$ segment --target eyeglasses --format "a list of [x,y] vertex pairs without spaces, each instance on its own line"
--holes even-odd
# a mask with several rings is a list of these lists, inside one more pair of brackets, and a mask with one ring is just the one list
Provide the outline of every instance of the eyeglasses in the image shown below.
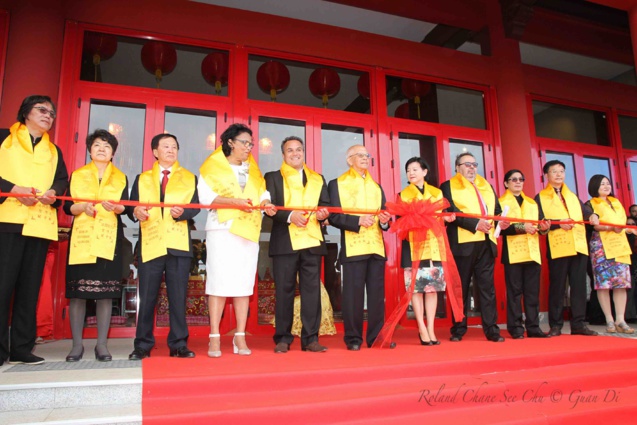
[[35,109],[39,111],[42,115],[46,115],[46,114],[50,115],[51,118],[54,119],[56,118],[56,114],[55,111],[54,111],[42,106],[36,106],[32,109]]
[[355,156],[359,158],[359,159],[368,158],[368,159],[372,157],[371,156],[369,153],[355,153],[348,156],[348,158],[350,158]]
[[519,177],[508,178],[509,181],[517,183],[518,182],[524,182],[525,180],[525,178],[523,177],[517,178]]
[[458,164],[459,166],[462,165],[463,165],[468,168],[472,168],[470,167],[476,168],[480,165],[479,164],[478,162],[466,162]]
[[256,145],[250,141],[246,140],[237,139],[233,139],[234,141],[239,142],[245,146],[246,148],[250,149]]

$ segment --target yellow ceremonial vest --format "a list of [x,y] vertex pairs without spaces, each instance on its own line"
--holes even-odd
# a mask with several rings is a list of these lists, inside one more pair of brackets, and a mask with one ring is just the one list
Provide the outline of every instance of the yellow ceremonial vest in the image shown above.
[[[170,207],[166,207],[163,212],[158,208],[150,208],[149,213],[149,219],[141,223],[142,241],[142,257],[144,262],[154,259],[167,254],[167,249],[174,249],[182,251],[189,251],[189,230],[187,220],[177,221],[170,216]],[[186,205],[191,201],[195,191],[195,176],[176,162],[172,166],[164,198],[164,203],[171,206],[176,205]],[[160,170],[158,162],[154,162],[152,169],[141,174],[138,181],[139,199],[140,203],[160,203]]]
[[[323,179],[321,175],[311,170],[304,163],[303,168],[308,182],[303,187],[303,182],[299,171],[288,165],[284,162],[281,167],[280,171],[283,179],[284,187],[284,206],[289,207],[299,207],[312,208],[317,207],[323,185]],[[311,213],[306,227],[302,228],[298,227],[291,222],[288,227],[293,251],[319,246],[323,240],[321,229],[315,213]]]
[[[382,205],[382,193],[380,187],[371,177],[370,173],[367,171],[365,179],[351,168],[339,177],[338,176],[337,183],[342,209],[348,209],[379,210]],[[374,216],[375,224],[369,227],[360,227],[359,232],[345,231],[346,256],[350,257],[362,255],[375,254],[385,257],[385,248],[381,230],[378,224],[378,216]],[[350,214],[360,216],[364,214]]]
[[[604,250],[605,257],[626,264],[631,264],[631,249],[627,239],[625,231],[618,233],[612,231],[600,231],[599,233]],[[599,217],[601,222],[619,225],[626,225],[626,212],[618,199],[608,196],[607,199],[611,202],[612,208],[606,201],[596,197],[589,200],[594,211]]]
[[117,218],[114,212],[107,212],[101,205],[100,201],[120,201],[122,193],[126,186],[126,175],[109,162],[103,174],[101,182],[99,180],[99,172],[94,162],[90,163],[73,172],[70,187],[71,196],[80,199],[90,199],[96,201],[96,217],[88,216],[83,212],[74,217],[69,252],[69,265],[82,264],[95,264],[98,257],[113,261],[117,237]]
[[[401,199],[405,202],[409,202],[415,200],[426,200],[430,199],[433,204],[443,198],[442,192],[437,188],[425,183],[424,193],[421,193],[420,191],[415,185],[411,184],[404,189],[400,194]],[[425,242],[420,260],[426,260],[441,261],[439,246],[436,237],[432,231],[428,229],[427,234],[427,238]],[[409,240],[412,262],[415,258],[417,254],[414,252],[413,235],[413,231],[409,231]],[[436,211],[441,212],[442,210]]]
[[[250,199],[255,207],[259,205],[261,197],[266,190],[265,181],[252,155],[248,157],[249,173],[246,185],[242,192],[236,176],[222,150],[219,146],[206,160],[200,168],[200,173],[211,189],[221,197],[233,198]],[[249,240],[258,243],[261,229],[262,219],[261,211],[257,209],[247,212],[236,209],[217,209],[219,222],[223,223],[233,219],[230,229],[231,233]]]
[[[527,233],[507,236],[507,247],[510,264],[532,261],[541,264],[541,256],[539,244],[539,237],[537,232],[532,235]],[[534,200],[521,193],[523,200],[522,206],[519,205],[515,196],[507,189],[505,193],[499,200],[502,208],[508,205],[509,211],[506,217],[515,218],[520,218],[534,220],[538,220],[538,206]]]
[[[50,189],[53,183],[58,162],[57,148],[50,142],[48,133],[44,133],[39,143],[34,148],[27,127],[18,122],[11,126],[9,135],[0,147],[0,174],[3,178],[19,186],[32,187],[43,193]],[[0,222],[19,224],[23,224],[23,235],[52,240],[57,240],[57,210],[49,205],[44,205],[38,202],[34,206],[26,207],[15,198],[9,196],[0,206]]]
[[[457,208],[464,213],[481,215],[480,201],[477,195],[472,183],[459,173],[450,179],[450,187],[453,201]],[[491,186],[483,177],[476,175],[474,182],[480,193],[486,206],[488,215],[493,215],[495,212],[495,195]],[[477,231],[474,233],[458,226],[458,243],[479,242],[484,240],[484,233]],[[497,244],[497,239],[493,236],[494,228],[493,226],[489,233],[489,237],[492,242]]]
[[[582,209],[579,201],[576,195],[569,190],[567,186],[563,183],[561,192],[568,208],[567,210],[552,186],[548,186],[538,193],[545,219],[556,220],[570,218],[576,221],[583,221]],[[550,250],[550,254],[552,259],[576,255],[578,252],[588,256],[588,247],[585,228],[584,224],[575,224],[573,228],[569,231],[561,229],[550,230],[548,234],[548,239]]]

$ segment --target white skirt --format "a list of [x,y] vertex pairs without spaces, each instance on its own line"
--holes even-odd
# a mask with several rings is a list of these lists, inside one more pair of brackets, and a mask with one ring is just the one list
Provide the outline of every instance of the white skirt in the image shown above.
[[252,295],[254,290],[259,249],[259,244],[235,235],[226,229],[219,229],[206,231],[206,246],[207,254],[206,271],[207,275],[206,286],[206,294],[215,296],[228,297],[239,297]]

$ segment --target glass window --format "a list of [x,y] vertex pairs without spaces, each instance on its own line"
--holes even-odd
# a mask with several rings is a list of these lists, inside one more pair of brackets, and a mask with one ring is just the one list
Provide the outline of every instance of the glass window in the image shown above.
[[[546,162],[553,160],[558,160],[565,164],[565,175],[564,182],[573,193],[578,194],[578,190],[576,182],[575,169],[574,165],[573,156],[569,154],[565,154],[552,152],[546,152]],[[548,184],[548,182],[546,181],[543,183]]]
[[322,173],[327,182],[338,177],[348,169],[346,154],[349,147],[359,144],[364,144],[363,128],[358,128],[346,127],[337,125],[323,124],[321,128],[322,168]]
[[400,191],[409,184],[405,170],[405,165],[408,160],[413,157],[421,157],[428,163],[429,170],[425,179],[428,183],[438,187],[439,185],[436,149],[436,138],[433,136],[427,136],[403,133],[399,133],[399,157],[397,166],[400,170],[401,180],[401,184]]
[[622,116],[618,116],[621,139],[622,147],[626,149],[633,149],[637,150],[637,117]]
[[[611,179],[610,171],[609,160],[604,158],[584,157],[584,163],[586,183],[588,188],[588,183],[592,176],[599,174],[603,175]],[[613,192],[615,192],[615,188],[613,188]]]
[[602,112],[584,109],[538,101],[532,101],[536,136],[604,146],[610,146],[606,120],[606,115]]
[[481,129],[486,129],[483,92],[439,84],[404,78],[388,76],[386,80],[387,86],[387,97],[388,115],[400,118]]
[[449,150],[450,154],[449,163],[449,177],[456,175],[456,167],[455,162],[458,155],[466,153],[469,153],[473,155],[478,163],[478,174],[484,177],[485,176],[484,169],[484,160],[482,143],[471,141],[449,138]]
[[268,172],[280,169],[282,162],[281,142],[287,137],[292,136],[296,136],[301,138],[305,142],[306,133],[305,122],[301,121],[264,117],[260,117],[259,122],[258,135],[259,139],[256,148],[258,152],[258,161],[259,167],[263,175]]
[[325,66],[308,63],[250,55],[248,73],[248,95],[249,99],[318,107],[335,110],[370,114],[370,93],[369,74],[365,72]]
[[629,161],[630,169],[630,174],[632,178],[632,180],[630,184],[629,185],[632,189],[633,200],[633,204],[637,204],[637,184],[634,182],[637,182],[637,162],[633,161]]
[[192,46],[91,32],[85,32],[80,76],[80,80],[139,87],[156,88],[186,92],[227,96],[229,53],[224,51]]

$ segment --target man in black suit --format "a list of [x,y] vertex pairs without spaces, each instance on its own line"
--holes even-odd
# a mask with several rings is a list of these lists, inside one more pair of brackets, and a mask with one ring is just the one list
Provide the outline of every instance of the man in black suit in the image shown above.
[[200,209],[189,209],[178,206],[190,203],[198,203],[197,180],[193,174],[180,166],[177,160],[179,145],[175,136],[165,133],[152,138],[151,147],[157,160],[151,169],[137,176],[131,191],[130,200],[152,203],[165,202],[174,206],[164,208],[137,206],[128,210],[130,219],[140,221],[139,299],[138,320],[133,352],[129,356],[129,360],[140,360],[150,356],[150,351],[155,344],[154,331],[154,313],[159,290],[164,274],[169,302],[170,330],[167,341],[171,357],[190,358],[196,356],[186,345],[189,334],[186,319],[186,299],[191,259],[193,255],[192,244],[188,227],[188,220],[196,216]]
[[[348,350],[359,351],[362,341],[365,290],[367,295],[368,327],[366,337],[367,346],[371,347],[383,326],[385,305],[385,265],[386,257],[381,229],[386,231],[389,227],[390,214],[385,211],[377,215],[371,214],[332,213],[328,221],[335,227],[341,229],[341,245],[340,260],[343,270],[342,310],[345,334],[344,340]],[[364,145],[354,145],[347,150],[347,163],[351,168],[338,178],[329,182],[328,189],[331,205],[345,209],[385,210],[385,196],[382,189],[371,177],[368,171],[370,157]],[[396,344],[392,342],[389,348],[394,348]]]
[[[456,220],[446,224],[449,243],[461,279],[464,309],[464,319],[458,322],[454,316],[450,340],[454,342],[460,342],[467,331],[467,315],[470,298],[469,289],[472,277],[475,276],[474,284],[478,289],[483,330],[488,341],[503,342],[504,340],[497,325],[497,313],[494,280],[494,266],[497,255],[496,239],[493,237],[494,223],[490,220],[457,216]],[[479,215],[480,216],[501,214],[500,204],[493,188],[477,171],[478,163],[471,153],[466,152],[458,155],[455,162],[457,174],[440,186],[443,196],[451,203],[447,211]],[[509,227],[509,223],[501,221],[500,225],[503,230]]]
[[[320,223],[328,217],[329,213],[325,207],[309,212],[300,210],[288,211],[278,210],[274,216],[270,217],[273,221],[268,255],[272,256],[276,296],[275,318],[276,328],[274,339],[274,353],[287,353],[293,340],[292,329],[295,288],[298,274],[299,287],[301,300],[301,347],[303,351],[324,352],[328,349],[317,342],[321,318],[320,276],[322,257],[327,254]],[[311,208],[329,205],[327,187],[323,176],[309,169],[304,162],[304,148],[303,141],[294,135],[283,140],[281,147],[284,162],[280,170],[266,173],[265,177],[267,189],[270,193],[273,204],[277,206],[301,206]]]

